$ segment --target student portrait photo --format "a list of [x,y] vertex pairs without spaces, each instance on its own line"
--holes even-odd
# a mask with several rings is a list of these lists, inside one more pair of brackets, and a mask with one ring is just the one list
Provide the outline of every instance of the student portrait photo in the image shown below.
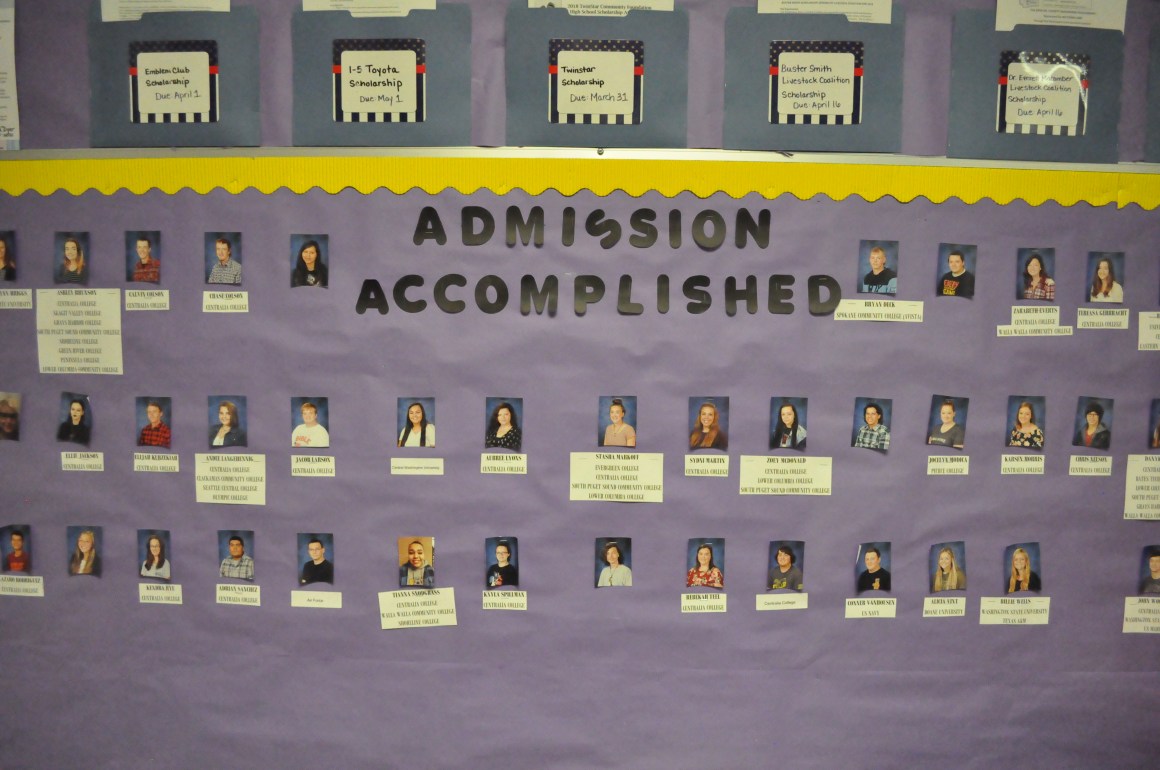
[[61,442],[68,442],[88,446],[91,438],[92,420],[91,405],[87,395],[69,392],[62,392],[60,402],[60,422],[57,432],[57,440]]
[[290,236],[290,246],[292,263],[291,274],[291,287],[328,287],[328,235],[322,234],[314,235],[296,234]]
[[805,450],[807,435],[806,427],[808,403],[808,399],[803,397],[779,397],[775,396],[771,398],[770,417],[770,449],[790,449]]
[[867,591],[891,591],[890,556],[890,542],[867,542],[860,545],[855,566],[856,578],[856,592],[860,594]]
[[975,275],[977,252],[977,245],[940,243],[938,253],[936,268],[936,295],[942,297],[954,297],[973,298],[975,290]]
[[434,553],[434,537],[400,537],[397,542],[399,558],[399,586],[403,588],[414,587],[435,588]]
[[1055,301],[1055,281],[1053,277],[1055,265],[1055,248],[1019,248],[1017,252],[1017,276],[1016,299],[1036,300],[1051,302]]
[[233,395],[208,396],[208,417],[210,425],[208,435],[210,449],[216,449],[247,446],[246,426],[247,422],[246,407],[246,397]]
[[637,439],[635,427],[637,414],[637,400],[635,396],[601,396],[599,400],[598,413],[598,447],[636,447]]
[[632,587],[631,556],[631,538],[606,537],[595,539],[595,587]]
[[398,447],[420,447],[433,448],[435,444],[435,397],[424,397],[422,398],[399,398],[397,402]]
[[14,281],[16,277],[16,236],[15,231],[5,230],[0,232],[0,281]]
[[804,541],[782,540],[780,541],[771,541],[769,545],[769,558],[766,590],[773,591],[787,590],[801,593],[804,589]]
[[963,449],[965,441],[966,422],[969,399],[935,394],[932,398],[932,404],[928,422],[928,435],[927,444]]
[[240,285],[242,281],[242,267],[241,232],[205,232],[204,237],[204,251],[206,284]]
[[8,525],[0,529],[0,562],[5,573],[31,574],[32,563],[30,529],[30,525]]
[[858,293],[866,293],[896,295],[897,291],[898,241],[860,240],[858,268],[859,272]]
[[854,425],[852,440],[852,447],[871,449],[884,452],[889,451],[890,441],[889,423],[891,418],[892,400],[868,397],[857,397],[855,403]]
[[725,563],[725,538],[696,538],[688,540],[686,560],[687,571],[686,576],[686,587],[691,588],[705,587],[723,589],[723,574]]
[[292,427],[291,444],[293,448],[303,449],[318,448],[328,448],[330,443],[328,427],[329,423],[328,397],[291,397],[291,417]]
[[220,561],[219,576],[223,578],[239,579],[250,581],[254,581],[254,533],[250,530],[219,530],[217,534],[218,546],[218,556]]
[[172,577],[171,566],[169,552],[170,534],[168,530],[137,530],[139,573],[141,577],[169,581]]
[[486,563],[485,584],[487,588],[515,587],[519,585],[518,548],[518,539],[514,537],[490,537],[485,540],[485,559]]
[[522,398],[487,397],[485,401],[485,410],[487,417],[484,446],[489,449],[505,449],[520,453],[522,445],[523,403]]
[[160,284],[160,266],[161,244],[159,231],[126,231],[125,236],[125,247],[127,271],[127,281]]
[[728,396],[697,396],[689,398],[689,420],[690,431],[689,450],[711,449],[727,450],[728,444],[729,400]]
[[21,397],[19,393],[0,392],[0,441],[18,441],[20,436],[20,419]]
[[100,550],[103,539],[103,528],[98,526],[85,526],[69,526],[66,531],[66,538],[69,555],[69,574],[73,576],[80,575],[89,575],[100,578],[101,568]]
[[89,234],[85,232],[57,232],[54,237],[54,284],[67,284],[88,285],[89,279],[89,272],[87,260],[89,249]]
[[333,545],[333,533],[298,533],[297,538],[298,559],[301,564],[298,580],[299,586],[304,586],[319,583],[334,584]]
[[[1148,444],[1149,448],[1157,449],[1160,448],[1160,398],[1152,400],[1151,404],[1148,437]],[[0,410],[0,419],[3,419],[3,414]]]
[[170,449],[172,437],[171,429],[169,424],[172,399],[167,397],[140,396],[136,398],[136,424],[138,429],[137,446]]
[[1089,252],[1088,256],[1087,277],[1088,275],[1086,301],[1105,303],[1122,304],[1124,300],[1123,293],[1123,282],[1125,278],[1125,256],[1123,252]]
[[1046,421],[1045,396],[1010,395],[1008,399],[1007,414],[1007,424],[1011,428],[1006,446],[1037,450],[1043,450],[1045,442],[1044,426]]
[[1080,396],[1075,421],[1075,432],[1073,438],[1073,446],[1098,449],[1106,449],[1110,447],[1114,400],[1108,399]]
[[1160,596],[1160,545],[1152,545],[1144,548],[1142,552],[1139,577],[1138,594],[1142,596]]
[[1005,593],[1009,594],[1024,591],[1037,592],[1041,590],[1040,553],[1038,542],[1010,544],[1005,550],[1004,557],[1005,571],[1004,578]]
[[931,575],[931,593],[938,593],[949,590],[965,590],[967,586],[966,579],[965,543],[961,541],[954,541],[933,544],[930,548],[928,568]]

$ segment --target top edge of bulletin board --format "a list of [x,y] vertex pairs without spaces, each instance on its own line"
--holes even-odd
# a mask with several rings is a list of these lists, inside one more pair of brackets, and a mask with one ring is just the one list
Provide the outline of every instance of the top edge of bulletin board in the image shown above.
[[469,195],[485,190],[500,195],[519,190],[532,194],[554,191],[567,197],[586,190],[600,196],[619,191],[635,197],[654,191],[670,198],[686,192],[704,198],[721,192],[737,199],[753,193],[770,199],[787,194],[803,199],[821,195],[837,201],[854,195],[871,201],[889,197],[904,203],[921,197],[938,203],[955,198],[971,204],[986,199],[1003,205],[1019,200],[1036,207],[1044,203],[1137,206],[1150,211],[1160,205],[1160,166],[1147,164],[1091,165],[1004,163],[872,155],[860,156],[793,155],[715,151],[586,151],[483,150],[374,154],[329,149],[312,154],[253,151],[169,151],[13,152],[0,157],[0,190],[11,195],[96,192],[107,196],[121,191],[142,194],[155,189],[168,194],[187,189],[203,194],[219,188],[235,194],[252,189],[266,194],[284,188],[300,194],[316,189],[335,193],[349,188],[365,194],[379,190],[401,193],[416,189],[432,194],[450,190]]

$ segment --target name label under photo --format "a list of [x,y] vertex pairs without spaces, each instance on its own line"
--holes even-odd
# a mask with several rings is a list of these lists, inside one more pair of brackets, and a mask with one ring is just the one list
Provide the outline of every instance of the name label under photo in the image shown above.
[[663,453],[573,452],[570,456],[570,501],[602,501],[663,503]]
[[292,455],[291,460],[291,476],[296,477],[334,477],[336,473],[335,457],[331,456],[305,455]]
[[727,611],[727,597],[725,593],[686,593],[681,595],[681,614],[709,613],[723,613]]
[[1138,317],[1139,325],[1137,351],[1160,351],[1160,312],[1139,312]]
[[923,301],[841,299],[834,315],[835,320],[846,321],[889,322],[922,323],[924,319],[924,305]]
[[139,587],[139,604],[161,604],[182,605],[182,586],[173,584],[151,584],[141,583]]
[[321,591],[291,590],[291,607],[296,608],[342,609],[343,603],[342,593],[337,591]]
[[508,474],[527,475],[527,454],[488,453],[481,453],[480,466],[480,474],[492,474],[503,475]]
[[1160,597],[1125,597],[1125,606],[1122,633],[1137,633],[1160,634]]
[[756,594],[756,611],[801,610],[808,609],[808,593],[774,593],[772,594]]
[[225,584],[217,584],[215,594],[216,604],[226,604],[259,607],[261,603],[261,588],[257,585]]
[[1071,455],[1069,466],[1069,476],[1112,476],[1113,458],[1109,456],[1083,455]]
[[1043,475],[1045,470],[1045,457],[1037,454],[1003,454],[1001,458],[1001,475]]
[[170,292],[166,290],[142,290],[126,289],[124,296],[124,310],[129,311],[170,311]]
[[266,505],[266,456],[261,454],[197,453],[195,459],[196,503]]
[[686,477],[729,477],[730,459],[728,455],[704,454],[685,454],[684,473]]
[[179,472],[179,455],[175,454],[149,453],[135,452],[133,458],[133,471],[138,472],[175,473]]
[[249,313],[248,292],[240,291],[229,292],[217,291],[203,291],[203,302],[202,309],[203,313]]
[[964,476],[969,475],[969,456],[952,456],[939,455],[927,457],[927,476],[946,475]]
[[421,458],[391,457],[390,471],[392,475],[444,476],[444,458]]
[[422,590],[395,590],[378,593],[381,628],[385,630],[441,626],[457,626],[454,588],[435,588]]
[[1076,328],[1081,329],[1108,330],[1128,330],[1130,325],[1130,310],[1126,308],[1107,309],[1099,308],[1077,308]]
[[1005,597],[981,597],[980,602],[980,625],[1047,625],[1049,619],[1050,597],[1009,598]]
[[962,596],[942,597],[929,597],[924,598],[923,613],[923,618],[958,617],[966,616],[966,597]]
[[94,472],[104,472],[103,452],[61,452],[61,467],[63,471]]
[[4,574],[0,576],[0,595],[34,598],[44,598],[44,579],[40,576],[24,576]]
[[1011,309],[1010,325],[1014,327],[1051,329],[1060,326],[1060,308],[1056,305],[1013,305]]
[[31,289],[2,289],[0,292],[0,310],[28,310],[33,309],[33,297]]
[[774,455],[741,455],[740,495],[802,495],[827,496],[831,493],[833,457],[809,457]]
[[1160,519],[1160,454],[1136,454],[1128,456],[1125,489],[1124,519]]
[[896,617],[896,598],[847,598],[845,602],[845,619],[875,618],[892,619]]
[[121,375],[123,371],[120,289],[36,289],[36,322],[40,374],[98,374]]
[[484,590],[482,596],[482,610],[504,610],[527,611],[527,591],[508,591]]

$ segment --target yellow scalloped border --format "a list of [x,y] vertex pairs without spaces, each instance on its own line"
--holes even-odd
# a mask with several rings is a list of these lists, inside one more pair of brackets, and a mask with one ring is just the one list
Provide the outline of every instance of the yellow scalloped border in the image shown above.
[[853,195],[869,200],[890,197],[903,202],[922,197],[938,203],[955,197],[971,204],[987,198],[1003,205],[1019,199],[1036,206],[1051,200],[1067,207],[1081,202],[1095,205],[1139,206],[1150,211],[1160,205],[1160,174],[1099,169],[991,168],[946,165],[809,162],[796,160],[780,162],[667,159],[418,156],[262,156],[252,157],[83,158],[0,161],[0,189],[16,196],[31,191],[46,195],[62,190],[77,196],[91,189],[106,195],[125,190],[140,194],[156,189],[168,194],[187,188],[203,194],[218,188],[233,193],[254,189],[267,193],[283,188],[302,193],[316,188],[333,193],[350,187],[366,194],[382,188],[399,194],[416,188],[432,194],[451,189],[467,195],[485,189],[500,195],[518,189],[534,195],[553,189],[567,196],[586,190],[602,196],[620,190],[635,197],[654,190],[670,198],[686,191],[702,198],[721,192],[736,198],[755,193],[771,199],[787,193],[803,199],[821,194],[837,201]]

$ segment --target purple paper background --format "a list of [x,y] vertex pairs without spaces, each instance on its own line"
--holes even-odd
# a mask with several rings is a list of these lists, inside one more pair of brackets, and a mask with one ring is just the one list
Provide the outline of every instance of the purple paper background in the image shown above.
[[[1156,392],[1157,354],[1136,352],[1136,312],[1157,309],[1156,216],[1138,209],[848,200],[694,198],[425,194],[186,193],[0,197],[5,226],[19,230],[21,288],[51,288],[51,243],[57,229],[89,231],[91,287],[124,287],[124,230],[145,227],[162,231],[172,311],[123,313],[124,376],[38,376],[34,311],[1,312],[0,389],[24,394],[20,443],[0,442],[4,523],[30,523],[46,599],[0,598],[0,660],[9,696],[0,712],[0,766],[86,767],[297,766],[326,761],[348,767],[580,767],[793,766],[937,764],[1148,765],[1156,753],[1157,638],[1122,634],[1123,597],[1135,593],[1141,547],[1157,541],[1157,523],[1122,520],[1126,455],[1145,451],[1144,428]],[[1009,323],[1015,250],[1028,242],[1055,245],[1062,323],[1073,324],[1089,250],[1126,252],[1131,331],[1079,331],[1071,338],[996,339],[995,326]],[[569,451],[592,451],[593,411],[600,394],[637,394],[641,441],[665,455],[664,504],[569,503]],[[772,211],[770,247],[725,245],[711,253],[685,245],[603,249],[581,230],[569,249],[559,239],[562,207],[627,219],[640,206],[692,215],[713,207],[731,224],[738,207]],[[740,497],[740,454],[768,454],[769,398],[782,392],[809,396],[809,455],[834,457],[832,497]],[[926,301],[925,324],[852,323],[809,315],[804,292],[809,274],[832,274],[852,298],[859,240],[868,236],[900,241],[900,299]],[[247,395],[249,450],[267,456],[266,507],[195,504],[194,453],[205,452],[207,395]],[[376,592],[397,587],[396,537],[420,533],[438,538],[439,585],[457,589],[458,627],[380,631]],[[1053,602],[1047,627],[981,627],[978,597],[997,595],[1004,547],[1038,540]],[[465,313],[354,313],[362,279],[425,275],[424,298],[439,275],[464,273]],[[244,233],[250,314],[202,314],[201,246],[207,229]],[[291,478],[286,416],[291,397],[305,393],[328,396],[337,479]],[[730,396],[730,478],[684,478],[689,396],[704,393]],[[1077,397],[1094,392],[1116,400],[1111,478],[1068,478],[1069,425]],[[1050,412],[1044,477],[1000,477],[1009,394],[1045,394]],[[395,399],[419,392],[439,399],[438,447],[422,454],[446,459],[445,477],[390,476],[389,461],[420,450],[395,448]],[[970,397],[970,477],[927,477],[926,425],[933,392]],[[480,475],[484,399],[497,392],[523,398],[528,476]],[[728,540],[727,615],[680,615],[687,538],[708,534]],[[291,609],[297,532],[333,532],[343,610]],[[488,246],[463,247],[457,230],[461,205],[545,207],[545,246],[507,248],[498,234]],[[858,543],[891,540],[895,621],[844,620]],[[922,619],[930,543],[963,539],[972,557],[966,618]],[[180,545],[183,607],[138,605],[136,531],[167,528]],[[804,540],[810,555],[808,611],[755,612],[768,567],[769,541]],[[219,529],[254,530],[262,608],[215,605]],[[132,473],[136,396],[168,394],[180,474]],[[61,472],[55,433],[60,391],[87,392],[97,419],[92,449],[105,453],[105,473]],[[517,537],[528,612],[481,611],[482,543],[499,531]],[[979,243],[975,300],[936,298],[930,279],[940,242]],[[286,255],[291,232],[330,232],[330,290],[290,289]],[[893,399],[892,449],[885,455],[848,446],[854,397],[871,393]],[[592,541],[608,534],[633,538],[634,587],[613,591],[592,589]],[[66,577],[65,527],[80,521],[103,525],[101,580]],[[557,317],[519,315],[517,286],[523,274],[560,276],[562,297]],[[721,304],[724,278],[757,275],[762,310],[727,317]],[[469,289],[488,272],[508,280],[514,302],[494,316],[475,309]],[[570,308],[573,275],[602,275],[609,295],[580,318]],[[768,275],[795,275],[794,313],[774,316],[763,309]],[[713,308],[701,315],[687,314],[679,283],[700,272],[712,277]],[[449,230],[447,246],[411,242],[419,211],[435,205]],[[613,303],[618,276],[631,274],[643,316],[619,316]],[[656,313],[653,281],[660,272],[673,278],[672,310]]]
[[[76,0],[39,0],[19,3],[16,28],[16,64],[20,88],[21,146],[24,150],[89,147],[87,4]],[[902,153],[916,155],[945,156],[949,96],[951,31],[955,10],[994,8],[994,0],[894,0],[907,14],[904,63]],[[722,84],[725,56],[725,19],[730,7],[753,6],[755,0],[676,0],[676,5],[689,11],[689,52],[688,147],[717,148],[722,146],[723,97]],[[260,22],[261,145],[286,146],[292,145],[292,68],[291,17],[301,3],[284,0],[232,0],[235,6],[256,6]],[[505,145],[504,19],[509,0],[472,0],[472,143],[481,146]],[[1160,22],[1160,4],[1150,0],[1129,0],[1125,39],[1125,74],[1121,97],[1119,159],[1136,160],[1143,158],[1146,117],[1146,80],[1149,34]]]
[[[1157,216],[1136,209],[884,201],[573,196],[376,194],[190,194],[0,196],[0,228],[18,230],[19,288],[52,288],[53,232],[89,231],[90,287],[144,288],[124,282],[124,231],[161,230],[172,311],[123,313],[125,376],[38,376],[34,311],[0,311],[0,390],[23,393],[21,442],[0,442],[0,524],[27,523],[46,599],[0,598],[0,767],[448,767],[649,767],[1146,766],[1160,752],[1158,639],[1121,633],[1123,597],[1135,593],[1142,547],[1160,540],[1157,523],[1122,521],[1126,455],[1144,452],[1149,408],[1157,394],[1157,354],[1136,352],[1137,311],[1158,309]],[[23,148],[88,147],[87,3],[41,0],[16,9]],[[1126,251],[1129,332],[1078,331],[1073,338],[996,339],[994,326],[1009,323],[1015,250],[1030,243],[1055,246],[1061,323],[1073,324],[1090,251]],[[665,453],[664,504],[568,503],[568,452],[593,450],[593,409],[600,394],[637,394],[642,448]],[[634,208],[722,211],[771,209],[771,246],[701,252],[694,244],[603,250],[581,231],[573,248],[559,245],[560,209],[569,204],[583,217],[597,207],[625,223]],[[907,13],[902,150],[911,155],[944,155],[952,15],[960,8],[993,8],[992,0],[898,0]],[[740,455],[768,453],[769,397],[785,392],[810,398],[808,455],[835,458],[832,497],[739,497]],[[249,450],[267,456],[266,507],[195,504],[193,454],[206,451],[206,397],[224,392],[247,395]],[[841,323],[806,312],[806,276],[832,274],[853,298],[857,243],[867,237],[900,241],[899,299],[927,301],[924,325]],[[397,587],[396,537],[417,533],[438,538],[438,585],[457,589],[458,627],[381,632],[376,592]],[[752,0],[676,0],[690,12],[689,147],[720,147],[725,15]],[[980,627],[978,597],[1000,595],[1005,546],[1038,540],[1053,606],[1048,627]],[[473,143],[504,144],[504,0],[473,0]],[[290,20],[297,2],[234,0],[260,10],[262,145],[291,144]],[[451,271],[468,276],[464,314],[353,312],[361,280],[424,274],[428,285]],[[1129,0],[1119,158],[1133,161],[1143,154],[1148,36],[1160,21],[1160,3]],[[701,392],[730,396],[730,478],[684,478],[688,398]],[[504,246],[462,247],[456,229],[460,205],[528,206],[543,205],[550,228],[543,249]],[[201,314],[203,234],[212,229],[244,233],[248,315]],[[287,409],[303,392],[328,396],[337,479],[291,479]],[[970,397],[969,478],[926,477],[925,431],[932,393]],[[439,399],[438,446],[422,454],[446,459],[444,478],[390,476],[389,460],[420,451],[395,448],[395,399],[418,393]],[[1073,404],[1091,392],[1116,400],[1112,478],[1068,478]],[[680,616],[687,538],[708,534],[728,539],[728,614]],[[528,476],[480,476],[485,397],[498,393],[523,398]],[[1046,476],[1000,477],[1009,394],[1046,395]],[[889,539],[897,620],[843,620],[858,543]],[[967,617],[922,620],[930,543],[963,539],[971,557]],[[298,532],[334,532],[340,611],[292,609]],[[169,529],[179,546],[183,607],[138,605],[136,529]],[[62,473],[54,437],[60,391],[88,393],[105,473]],[[810,610],[757,613],[752,602],[767,577],[769,540],[805,541]],[[136,396],[168,394],[180,474],[133,473]],[[253,530],[261,609],[215,605],[219,529]],[[483,540],[501,531],[516,537],[527,613],[480,610]],[[979,244],[975,300],[937,299],[930,281],[940,241]],[[330,232],[330,290],[289,289],[287,237],[297,232]],[[892,448],[886,456],[848,446],[854,397],[872,393],[893,399]],[[592,589],[593,538],[632,537],[632,589]],[[66,576],[66,528],[82,521],[103,526],[101,580]],[[518,315],[518,281],[524,273],[561,277],[560,313],[554,318]],[[721,307],[724,278],[757,275],[761,311],[728,318]],[[514,300],[496,316],[475,310],[469,288],[489,272],[507,280]],[[417,214],[423,205],[437,205],[450,232],[447,247],[411,244]],[[608,294],[581,319],[571,312],[571,277],[600,274]],[[796,275],[793,315],[765,312],[765,280],[775,272]],[[701,272],[711,277],[714,306],[702,316],[685,313],[679,283]],[[629,273],[643,316],[616,314],[616,280]],[[672,310],[656,313],[654,277],[672,276]]]

